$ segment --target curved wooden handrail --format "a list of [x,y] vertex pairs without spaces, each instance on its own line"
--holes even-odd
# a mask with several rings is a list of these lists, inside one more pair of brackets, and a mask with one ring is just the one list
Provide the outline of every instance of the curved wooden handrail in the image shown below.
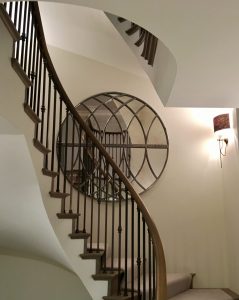
[[137,205],[137,207],[140,211],[144,220],[148,227],[151,239],[152,239],[156,261],[156,300],[167,300],[166,268],[164,253],[162,243],[157,228],[141,198],[134,189],[127,178],[109,154],[96,138],[94,134],[77,112],[74,106],[70,100],[60,81],[50,57],[47,47],[44,35],[38,4],[37,2],[30,2],[30,6],[32,15],[34,17],[35,27],[37,37],[41,54],[48,71],[51,75],[51,78],[55,88],[60,96],[60,100],[64,102],[67,108],[67,109],[85,132],[88,138],[91,142],[98,150],[101,156],[105,158],[105,161],[111,166],[131,195],[131,199],[133,199]]
[[54,82],[60,95],[62,99],[65,103],[74,117],[85,131],[90,138],[94,145],[98,148],[100,152],[106,159],[115,171],[125,185],[135,201],[141,212],[149,229],[152,239],[154,247],[156,257],[157,265],[157,300],[163,300],[167,299],[166,278],[166,266],[164,253],[162,243],[156,226],[142,200],[140,196],[135,191],[127,178],[105,149],[96,138],[90,129],[79,115],[74,107],[60,81],[50,57],[44,36],[43,28],[38,5],[35,1],[33,4],[33,13],[38,22],[38,30],[40,46],[45,59],[53,77]]

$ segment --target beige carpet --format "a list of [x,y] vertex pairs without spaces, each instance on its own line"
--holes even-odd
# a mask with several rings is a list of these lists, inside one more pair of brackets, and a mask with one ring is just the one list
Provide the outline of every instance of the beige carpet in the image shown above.
[[237,298],[233,298],[228,294],[222,290],[220,289],[192,289],[186,291],[171,298],[169,299],[172,300],[226,300],[239,299]]

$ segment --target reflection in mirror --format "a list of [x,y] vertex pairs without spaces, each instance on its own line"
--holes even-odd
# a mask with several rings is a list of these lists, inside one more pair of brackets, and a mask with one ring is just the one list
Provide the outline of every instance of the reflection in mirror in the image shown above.
[[[154,110],[145,102],[133,96],[127,94],[112,92],[114,93],[105,93],[93,96],[80,103],[76,108],[80,115],[88,125],[94,134],[116,163],[138,193],[142,193],[151,187],[161,175],[167,163],[169,147],[168,139],[166,129],[160,118]],[[113,174],[113,170],[107,167],[107,162],[101,157],[94,152],[94,147],[79,130],[69,113],[68,116],[63,122],[58,136],[57,151],[61,169],[68,179],[79,192],[85,192],[89,195],[104,201],[107,192],[109,200],[117,200],[117,195],[120,188],[118,182],[118,178]],[[108,186],[115,186],[114,190],[106,191],[106,180],[115,183]],[[104,172],[108,169],[108,175]]]

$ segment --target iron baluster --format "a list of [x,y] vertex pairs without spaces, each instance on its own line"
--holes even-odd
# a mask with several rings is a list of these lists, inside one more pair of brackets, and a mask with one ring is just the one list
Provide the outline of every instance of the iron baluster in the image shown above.
[[[81,171],[81,142],[82,130],[80,126],[79,126],[78,130],[79,134],[79,142],[80,146],[78,148],[78,179],[77,186],[78,184],[77,197],[77,213],[76,228],[76,232],[78,233],[80,232],[79,228],[80,226],[79,222],[80,214],[80,191],[83,181],[82,182]],[[86,214],[86,210],[85,212],[86,207],[84,207],[84,215]],[[86,206],[86,203],[85,204]]]
[[44,67],[43,76],[43,81],[42,98],[41,115],[41,128],[40,139],[40,143],[43,144],[44,127],[45,121],[45,110],[46,112],[45,101],[46,85],[46,61],[47,60],[43,59],[43,65],[44,63],[43,69]]
[[57,175],[57,179],[56,192],[60,192],[60,169],[61,165],[60,165],[62,157],[62,103],[63,101],[61,97],[60,97],[59,101],[60,101],[59,119],[59,123],[58,128],[59,126],[58,143],[58,158]]
[[71,181],[70,188],[70,204],[69,213],[70,213],[74,212],[72,210],[72,202],[73,192],[74,176],[73,177],[74,171],[74,148],[75,132],[75,121],[74,117],[71,117],[73,129],[72,135],[72,139],[71,154],[71,169],[70,174],[71,178],[70,183]]
[[36,52],[37,52],[35,65],[35,69],[34,76],[35,74],[34,87],[33,104],[33,111],[36,112],[37,93],[38,83],[39,75],[38,71],[39,67],[39,51],[40,53],[39,46],[37,40],[36,41]]
[[134,271],[134,208],[134,200],[131,196],[131,298],[134,299],[134,276],[135,278]]
[[[65,140],[64,159],[64,178],[63,189],[63,193],[66,193],[66,188],[67,170],[67,157],[68,149],[67,145],[68,139],[68,127],[69,111],[67,106],[66,108],[66,116],[65,120],[66,124],[65,135]],[[61,212],[64,213],[65,213],[66,207],[66,203],[65,198],[62,199],[62,203]]]
[[116,172],[112,171],[112,203],[112,229],[111,246],[111,269],[113,273],[114,265],[114,242],[115,220],[115,199],[116,201],[115,194],[115,173]]
[[101,167],[102,156],[103,155],[99,154],[98,163],[98,168],[97,165],[97,161],[95,164],[93,160],[93,167],[94,165],[96,169],[97,167],[98,179],[98,193],[97,197],[98,209],[98,217],[97,234],[97,252],[99,252],[100,233],[100,226],[101,208],[101,200],[102,194],[101,187],[102,189],[101,175],[101,171],[100,173]]
[[141,288],[140,284],[141,279],[140,276],[141,270],[141,252],[140,254],[141,246],[141,225],[140,220],[141,222],[140,215],[140,211],[138,207],[137,208],[137,217],[138,225],[137,223],[138,231],[137,249],[138,254],[137,252],[137,287],[138,297],[140,300]]
[[148,270],[149,282],[148,280],[149,287],[148,285],[149,290],[148,294],[149,296],[149,300],[153,299],[152,298],[152,277],[151,279],[152,275],[152,268],[151,264],[152,266],[151,254],[152,250],[151,249],[151,244],[152,242],[149,229],[148,230]]
[[[89,167],[87,169],[88,171],[87,178],[88,176],[90,181],[90,175],[91,177],[91,193],[90,191],[91,197],[91,206],[90,225],[90,252],[92,252],[93,235],[94,217],[94,189],[95,173],[94,175],[95,170],[94,165],[93,166],[95,159],[95,149],[93,145],[92,143],[90,146],[86,148],[86,157],[87,163]],[[92,163],[90,163],[89,159],[89,155],[90,151],[92,154]],[[87,138],[87,145],[88,143],[89,142]],[[89,150],[91,149],[92,151]]]
[[[50,119],[51,103],[51,77],[52,77],[50,73],[48,75],[48,96],[47,113],[47,119],[46,136],[46,148],[48,148],[49,140],[49,135]],[[46,154],[45,159],[45,168],[48,169],[48,154]]]
[[119,212],[118,221],[118,295],[120,295],[121,275],[120,277],[121,269],[121,248],[122,228],[122,210],[121,212],[122,206],[122,184],[120,178],[119,180],[119,189],[118,193],[119,203],[118,207]]
[[128,268],[128,229],[129,231],[128,226],[128,195],[129,193],[127,188],[125,186],[125,273],[124,277],[125,281],[124,292],[124,296],[128,296],[128,286],[127,288],[128,274],[127,270]]
[[143,239],[143,251],[142,252],[143,256],[143,275],[142,273],[143,277],[143,300],[146,300],[146,244],[145,237],[146,239],[145,234],[145,222],[144,218],[142,218],[142,221],[143,225],[142,223]]
[[54,87],[54,93],[53,100],[54,98],[53,107],[53,118],[52,122],[53,120],[52,129],[52,138],[51,155],[52,153],[51,158],[51,171],[54,171],[54,167],[55,153],[55,135],[56,119],[56,103],[57,93],[55,85]]

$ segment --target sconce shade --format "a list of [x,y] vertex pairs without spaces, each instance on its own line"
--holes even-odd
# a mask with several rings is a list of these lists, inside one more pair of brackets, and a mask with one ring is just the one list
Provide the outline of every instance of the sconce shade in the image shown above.
[[218,132],[217,131],[225,129],[230,128],[229,114],[223,114],[219,115],[215,117],[214,117],[213,121],[214,127],[214,132]]

